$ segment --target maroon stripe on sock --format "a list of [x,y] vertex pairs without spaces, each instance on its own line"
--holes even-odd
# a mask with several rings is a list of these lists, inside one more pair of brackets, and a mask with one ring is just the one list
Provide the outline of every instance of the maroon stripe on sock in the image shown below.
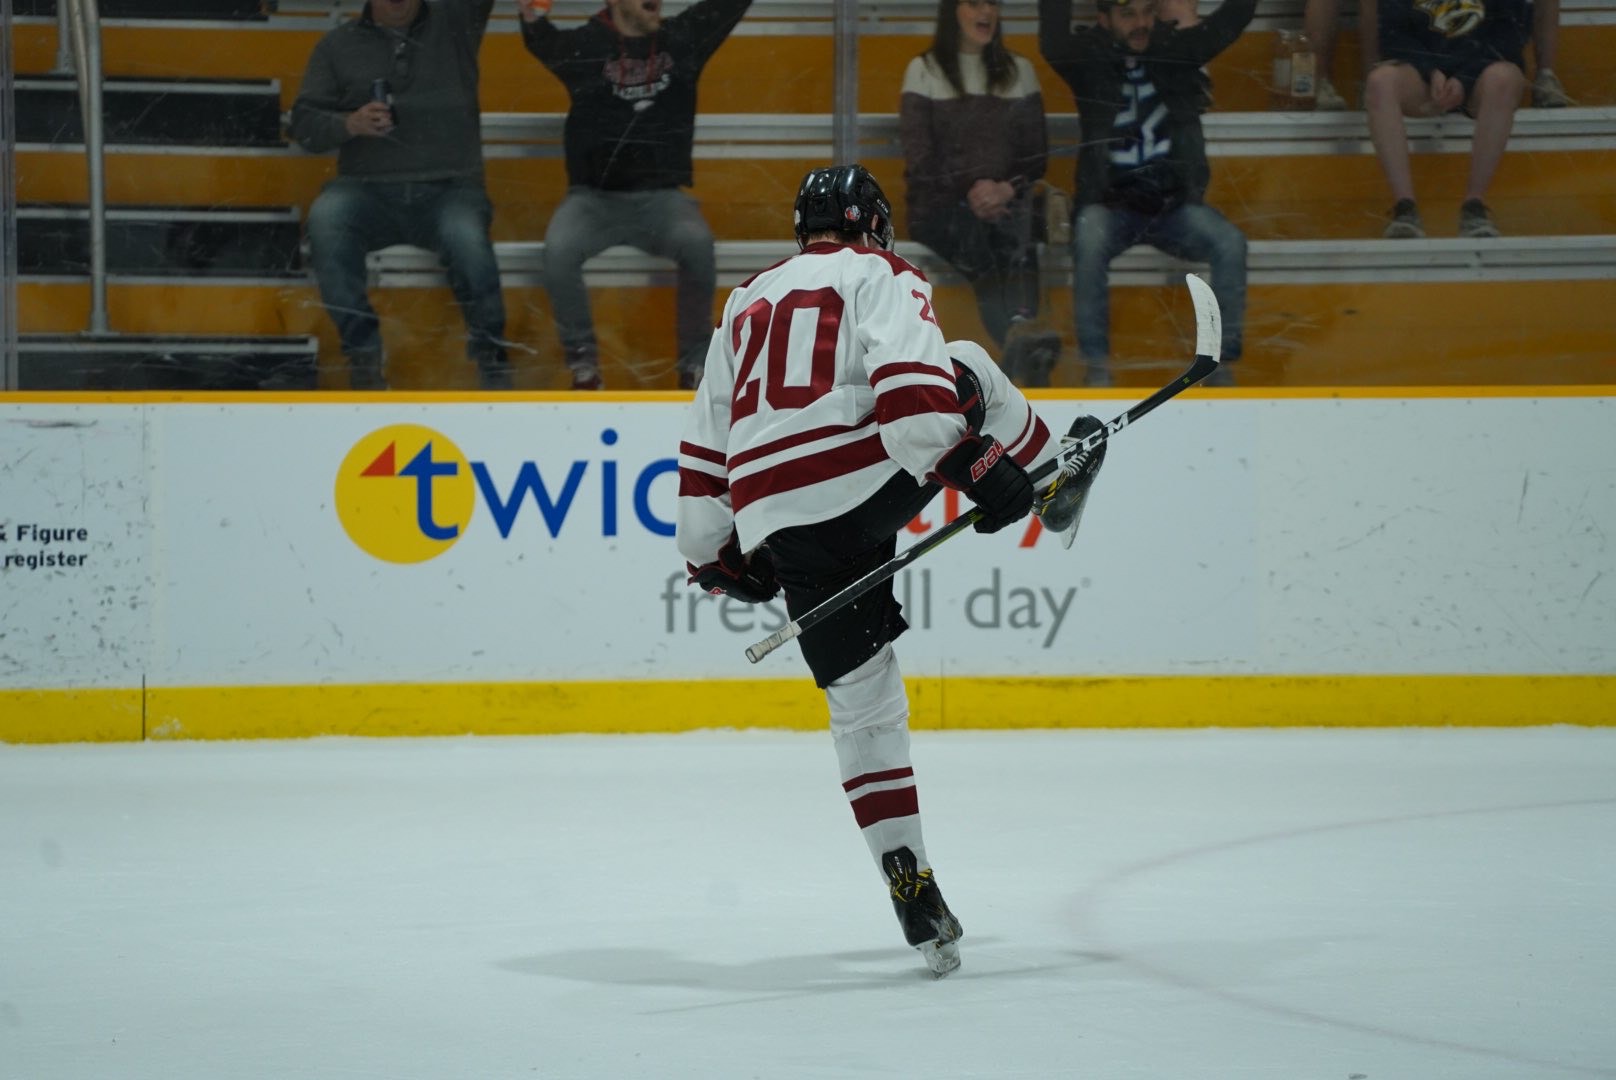
[[858,826],[862,829],[888,819],[918,815],[918,791],[913,785],[899,789],[873,792],[855,799],[850,802]]
[[866,784],[914,776],[912,767],[905,767],[880,772],[864,774],[844,782],[844,791],[850,792]]

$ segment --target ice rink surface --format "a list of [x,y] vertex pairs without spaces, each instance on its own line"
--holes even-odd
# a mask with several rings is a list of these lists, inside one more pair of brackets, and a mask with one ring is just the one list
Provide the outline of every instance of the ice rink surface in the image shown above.
[[828,734],[714,733],[659,737],[466,738],[0,748],[0,1078],[11,1080],[378,1078],[1070,1077],[1313,1080],[1560,1080],[1616,1076],[1616,730],[1495,730],[917,733],[914,750],[929,851],[945,894],[966,928],[959,973],[934,982],[905,943],[840,789]]

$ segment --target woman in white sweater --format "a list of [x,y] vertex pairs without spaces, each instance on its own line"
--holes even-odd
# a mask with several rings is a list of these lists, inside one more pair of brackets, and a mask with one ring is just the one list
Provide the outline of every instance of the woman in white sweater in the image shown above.
[[1020,385],[1045,385],[1060,348],[1059,335],[1036,324],[1040,296],[1037,253],[1040,221],[1034,211],[1035,187],[1047,166],[1047,139],[1042,94],[1031,62],[1004,47],[998,0],[940,0],[932,47],[911,61],[905,73],[900,108],[900,129],[906,163],[908,235],[951,263],[974,287],[983,326],[1002,351],[1001,366]]

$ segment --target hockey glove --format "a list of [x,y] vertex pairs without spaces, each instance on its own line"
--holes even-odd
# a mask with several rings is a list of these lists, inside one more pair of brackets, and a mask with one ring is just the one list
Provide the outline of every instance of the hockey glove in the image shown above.
[[1009,526],[1029,514],[1035,502],[1034,488],[1026,473],[997,440],[971,434],[945,455],[936,465],[935,474],[945,485],[964,492],[983,514],[974,527],[977,532],[992,533]]
[[715,595],[727,595],[748,604],[764,603],[774,598],[780,590],[772,560],[765,549],[760,548],[748,558],[740,552],[737,539],[732,535],[728,543],[720,550],[717,561],[698,567],[687,565],[691,575],[687,582]]

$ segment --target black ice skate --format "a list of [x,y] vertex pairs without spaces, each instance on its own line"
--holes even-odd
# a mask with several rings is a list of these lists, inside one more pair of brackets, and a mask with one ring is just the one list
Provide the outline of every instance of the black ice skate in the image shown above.
[[958,940],[963,936],[962,926],[950,911],[937,886],[931,869],[919,870],[915,856],[907,846],[882,855],[881,864],[888,879],[895,910],[908,943],[919,950],[928,968],[938,979],[956,970],[960,964]]
[[[1092,450],[1079,455],[1060,471],[1043,496],[1037,510],[1044,528],[1060,536],[1063,546],[1068,548],[1072,546],[1091,487],[1104,459],[1107,444],[1102,442]],[[1095,416],[1085,415],[1074,421],[1067,435],[1061,441],[1065,445],[1080,441],[1103,428],[1101,423]]]

